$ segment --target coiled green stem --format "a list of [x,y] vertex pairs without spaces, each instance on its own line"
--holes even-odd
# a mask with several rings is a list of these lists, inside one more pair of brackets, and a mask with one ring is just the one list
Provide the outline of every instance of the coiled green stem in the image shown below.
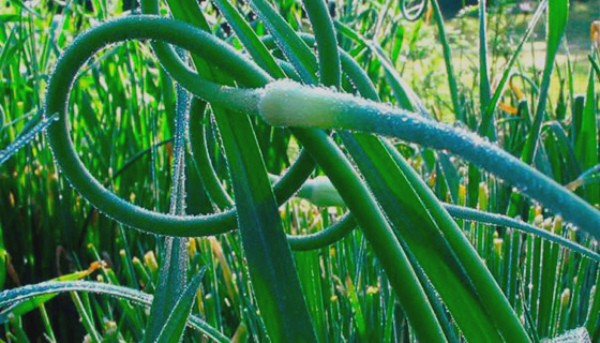
[[[175,236],[212,235],[224,232],[235,227],[235,215],[185,216],[181,217],[153,212],[134,205],[118,197],[105,188],[92,176],[79,159],[69,135],[69,127],[66,107],[70,90],[79,69],[90,57],[100,49],[110,44],[133,39],[151,39],[165,41],[182,47],[197,54],[218,62],[223,69],[232,71],[240,79],[252,84],[260,80],[269,79],[267,75],[225,44],[210,35],[181,22],[157,17],[145,16],[130,16],[103,24],[77,37],[70,47],[64,52],[51,76],[47,92],[45,116],[58,115],[60,121],[46,130],[49,142],[61,171],[78,191],[100,210],[109,216],[125,224],[147,232]],[[197,78],[192,74],[182,74],[176,76],[189,90],[211,96],[212,100],[231,104],[231,98],[236,97],[236,104],[245,106],[247,93],[231,89],[224,89],[219,85]]]
[[[132,39],[155,39],[177,44],[197,54],[201,54],[218,45],[220,52],[214,59],[218,61],[227,61],[231,56],[239,62],[242,57],[213,37],[184,23],[169,19],[149,16],[130,16],[103,24],[79,36],[65,52],[59,61],[50,80],[47,96],[45,116],[52,117],[57,114],[60,121],[47,130],[48,139],[61,172],[78,191],[103,213],[127,225],[149,233],[177,236],[202,236],[219,234],[235,229],[237,225],[235,208],[217,214],[201,216],[178,216],[153,212],[130,203],[120,198],[108,190],[93,177],[79,159],[68,133],[69,127],[66,107],[70,90],[79,69],[97,51],[110,44]],[[226,103],[229,107],[241,99],[235,95],[242,94],[242,100],[247,93],[230,88],[225,88],[200,78],[193,71],[179,68],[175,77],[198,95],[216,102]],[[293,195],[313,169],[314,163],[305,153],[275,184],[274,189],[279,203],[283,203]],[[289,236],[292,249],[305,250],[319,248],[332,243],[346,234],[352,220],[343,220],[339,223],[333,224],[332,230],[305,236]],[[257,70],[261,80],[269,80],[267,75]],[[240,65],[254,67],[251,63],[245,59]],[[229,101],[235,97],[236,101]]]
[[[180,60],[161,60],[169,72],[181,85],[200,98],[234,112],[257,113],[271,125],[290,127],[356,130],[392,136],[437,149],[447,149],[496,174],[597,237],[600,229],[600,214],[589,205],[544,176],[488,142],[474,135],[423,118],[410,113],[330,90],[306,87],[289,81],[275,81],[255,64],[211,35],[178,21],[148,16],[133,16],[104,24],[80,36],[61,58],[51,79],[47,97],[46,116],[58,114],[60,122],[48,131],[49,140],[62,171],[79,192],[105,213],[125,224],[150,232],[175,236],[196,235],[210,235],[223,232],[235,226],[235,215],[232,210],[225,214],[200,217],[179,217],[149,211],[122,200],[99,184],[82,164],[69,137],[66,106],[70,89],[80,67],[97,51],[106,45],[130,39],[151,39],[178,45],[203,58],[212,61],[240,84],[256,89],[241,89],[223,86],[203,79],[182,64]],[[413,277],[409,264],[405,263],[400,267],[394,261],[407,261],[401,249],[384,217],[380,215],[376,203],[343,155],[322,131],[315,130],[294,130],[297,137],[310,149],[323,167],[339,185],[348,185],[355,188],[343,190],[345,199],[350,199],[349,206],[357,215],[357,221],[365,226],[376,222],[375,229],[364,232],[375,246],[387,271],[403,271],[403,279],[390,274],[394,288],[403,294],[405,310],[411,311],[411,318],[426,318],[418,323],[422,334],[427,337],[425,328],[438,325],[429,309],[401,290],[408,277]],[[340,223],[341,230],[328,230],[305,239],[304,243],[296,246],[313,248],[340,238],[339,234],[349,231],[351,219],[347,218]],[[353,192],[369,200],[369,209],[360,208],[366,203],[357,199]],[[413,283],[413,295],[421,292],[418,283]],[[437,332],[429,338],[438,339],[444,337]],[[332,76],[331,84],[338,83],[337,76]],[[316,156],[319,150],[330,155]],[[302,175],[308,175],[311,170],[305,170]]]
[[[251,84],[260,80],[264,82],[270,79],[267,75],[228,46],[210,35],[179,21],[149,16],[132,16],[108,22],[79,36],[63,54],[52,75],[48,89],[45,115],[49,117],[57,113],[60,121],[47,130],[48,139],[61,170],[74,187],[103,213],[125,224],[150,233],[178,236],[202,236],[223,233],[236,228],[235,210],[230,210],[215,215],[199,216],[177,216],[153,212],[132,204],[116,196],[99,183],[89,172],[78,157],[69,135],[69,127],[66,107],[70,90],[80,67],[100,49],[110,44],[133,39],[151,39],[164,41],[181,46],[199,55],[204,55],[220,63],[224,70],[233,70],[241,80]],[[225,88],[202,79],[190,70],[176,69],[178,73],[173,76],[196,95],[201,92],[204,97],[208,96],[214,102],[227,103],[230,107],[249,93],[230,88]],[[290,172],[280,179],[275,188],[278,200],[285,201],[299,188],[305,178],[312,170],[313,164],[302,162],[292,167]],[[305,154],[301,161],[309,159]],[[230,101],[233,96],[237,101]]]
[[[305,87],[288,81],[279,81],[272,84],[263,92],[225,87],[199,78],[194,74],[181,73],[172,76],[194,94],[235,111],[259,112],[267,122],[276,126],[335,128],[365,131],[393,136],[437,149],[447,149],[477,164],[519,188],[525,193],[596,237],[600,236],[600,213],[588,204],[534,169],[525,165],[492,144],[474,135],[415,116],[407,112],[328,90]],[[78,69],[98,50],[109,44],[130,39],[157,39],[181,46],[196,54],[206,56],[246,84],[256,86],[270,79],[263,71],[234,50],[210,35],[178,21],[148,16],[131,16],[104,24],[78,37],[60,60],[51,78],[47,96],[46,115],[59,114],[59,122],[49,128],[48,137],[58,163],[71,183],[101,211],[126,224],[148,232],[178,236],[191,236],[212,235],[228,231],[234,227],[234,214],[178,217],[149,211],[124,201],[104,188],[85,168],[78,157],[68,134],[66,107],[69,92]],[[260,109],[256,105],[260,99]]]

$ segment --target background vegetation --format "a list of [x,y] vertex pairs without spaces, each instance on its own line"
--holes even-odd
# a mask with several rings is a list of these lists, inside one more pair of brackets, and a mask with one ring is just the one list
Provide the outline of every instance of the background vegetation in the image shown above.
[[[98,212],[63,179],[45,139],[35,127],[42,119],[46,86],[59,56],[78,34],[108,19],[142,12],[137,3],[117,0],[68,1],[37,1],[0,0],[0,147],[35,136],[15,154],[11,149],[0,152],[0,291],[59,278],[63,281],[85,279],[126,286],[152,294],[158,287],[164,238],[132,230]],[[431,5],[416,20],[408,20],[398,1],[329,1],[339,44],[365,70],[382,101],[402,105],[400,81],[412,88],[425,109],[437,120],[477,131],[486,106],[530,24],[533,29],[511,69],[511,76],[494,112],[497,144],[514,156],[521,157],[533,120],[541,85],[547,46],[545,16],[535,17],[541,2],[494,1],[487,9],[487,53],[476,43],[480,32],[478,6],[467,6],[457,13],[446,12],[446,22],[437,21]],[[600,276],[597,241],[531,201],[515,195],[512,188],[477,167],[448,154],[395,139],[393,144],[442,202],[510,216],[571,241],[591,255],[506,225],[492,224],[461,218],[455,219],[499,285],[533,341],[574,330],[600,343],[600,293],[597,289]],[[104,49],[82,70],[70,95],[71,135],[82,161],[98,180],[120,197],[140,206],[165,213],[172,209],[176,129],[178,91],[147,43],[129,42]],[[293,259],[319,341],[414,341],[413,332],[377,257],[360,230],[354,230],[339,241],[317,250],[294,252]],[[600,206],[597,128],[588,142],[580,142],[585,122],[598,126],[599,32],[595,42],[588,31],[592,21],[600,16],[596,2],[572,2],[569,24],[555,61],[539,141],[543,150],[531,164],[596,207]],[[0,310],[0,340],[12,342],[45,341],[135,341],[143,338],[150,311],[126,301],[93,294],[69,292]],[[188,277],[204,273],[191,311],[224,336],[236,341],[263,341],[268,334],[250,283],[239,231],[215,236],[189,239],[186,248],[189,256]],[[199,110],[189,127],[199,131],[217,176],[227,193],[217,199],[188,148],[185,152],[186,214],[218,213],[230,205],[233,187],[214,117]],[[339,201],[320,198],[305,190],[279,208],[284,230],[292,235],[316,233],[339,221],[346,208]],[[297,157],[302,145],[288,130],[255,124],[256,134],[269,174],[281,175]],[[244,44],[224,16],[223,1],[199,1],[211,32],[239,50]],[[312,32],[307,15],[300,1],[284,0],[275,3],[278,12],[295,31]],[[268,30],[245,2],[231,1],[261,38]],[[184,341],[207,341],[207,335],[188,329]],[[447,337],[461,338],[461,330],[448,318]],[[161,14],[177,16],[176,11],[161,2]],[[487,58],[489,71],[482,74],[480,56]],[[453,56],[444,55],[444,43]],[[312,178],[324,174],[317,168]],[[285,58],[274,50],[274,57]],[[324,192],[331,197],[331,186]]]

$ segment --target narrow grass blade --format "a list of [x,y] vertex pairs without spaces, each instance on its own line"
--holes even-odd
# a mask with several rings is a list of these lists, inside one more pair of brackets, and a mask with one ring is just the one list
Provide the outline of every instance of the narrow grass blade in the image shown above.
[[466,118],[463,107],[460,101],[456,75],[454,71],[453,63],[451,53],[451,49],[448,40],[445,27],[444,20],[439,4],[438,0],[431,0],[431,5],[433,10],[433,14],[438,30],[438,34],[442,47],[447,76],[455,118],[459,121],[466,123]]
[[[57,114],[53,114],[43,119],[34,125],[30,129],[26,128],[10,145],[0,151],[0,166],[5,162],[17,152],[35,138],[39,133],[43,131],[49,126],[55,122],[58,118]],[[36,121],[34,119],[32,122]]]
[[[581,165],[581,170],[586,170],[594,167],[599,163],[598,138],[598,119],[597,112],[594,74],[590,69],[585,104],[583,109],[580,127],[575,136],[575,144],[574,148],[577,159]],[[600,204],[600,186],[592,184],[586,187],[588,199],[592,204]]]
[[295,34],[289,25],[275,10],[266,0],[252,0],[251,3],[259,16],[262,19],[272,35],[276,37],[281,49],[300,75],[304,81],[314,80],[314,75],[316,75],[318,68],[317,62],[309,48],[301,40],[295,39],[290,39],[289,33],[292,32],[294,37]]
[[[554,315],[553,306],[558,301],[556,291],[557,285],[556,280],[557,276],[558,256],[557,247],[550,242],[546,241],[542,243],[542,266],[539,298],[538,331],[541,337],[550,337],[552,334],[552,316]],[[543,222],[543,228],[547,230],[552,230],[552,222]]]
[[102,341],[101,336],[97,329],[90,311],[89,307],[85,306],[79,295],[75,292],[71,292],[70,295],[74,305],[79,315],[79,320],[81,321],[82,325],[87,333],[86,337],[87,336],[92,343],[99,343]]
[[600,66],[597,60],[595,59],[594,58],[592,54],[590,54],[589,56],[588,54],[588,59],[590,62],[594,71],[598,78],[600,78]]
[[362,342],[367,342],[367,332],[365,320],[359,298],[357,293],[356,288],[352,280],[348,274],[345,281],[346,291],[349,298],[350,305],[352,308],[352,312],[354,316],[354,324],[358,332],[358,336]]
[[493,121],[493,116],[506,85],[510,77],[512,68],[514,64],[517,60],[525,43],[529,38],[546,8],[548,0],[542,0],[533,16],[530,20],[527,28],[518,44],[515,48],[508,62],[505,67],[500,80],[488,105],[481,114],[482,118],[478,131],[480,135],[489,137],[487,133]]
[[[345,145],[352,155],[376,197],[393,224],[399,238],[403,240],[429,278],[464,334],[468,341],[500,341],[500,337],[490,316],[482,306],[471,285],[465,284],[463,280],[468,279],[459,261],[454,260],[452,251],[439,232],[437,225],[429,216],[427,209],[413,189],[419,185],[410,184],[406,178],[395,164],[385,147],[379,142],[356,135],[355,137],[344,137]],[[467,244],[463,249],[472,249]],[[504,297],[501,293],[495,296]],[[385,169],[386,173],[378,172]],[[418,231],[413,228],[419,227]]]
[[559,48],[562,37],[565,31],[569,13],[569,0],[549,0],[548,8],[546,56],[539,96],[532,126],[530,130],[520,158],[526,163],[531,163],[534,159],[538,145],[540,131],[546,110],[546,105],[555,58]]
[[213,0],[213,2],[219,9],[238,36],[244,46],[257,63],[261,67],[275,78],[283,78],[285,74],[259,38],[248,23],[231,3],[227,0]]
[[207,31],[209,30],[210,26],[204,15],[204,14],[200,7],[198,2],[194,0],[167,0],[168,7],[171,12],[173,17],[186,22]]
[[0,290],[4,289],[4,284],[6,279],[7,273],[7,267],[8,259],[9,257],[4,245],[4,234],[2,229],[2,225],[0,222]]
[[[8,307],[0,312],[0,323],[5,323],[8,319],[8,314],[23,315],[35,309],[54,298],[58,294],[44,294],[46,295],[41,295],[31,298],[26,301],[16,303]],[[50,280],[47,282],[57,282],[74,281],[79,280],[88,276],[97,269],[101,267],[100,263],[95,262],[86,270],[67,274]]]
[[566,187],[572,190],[576,190],[579,186],[580,187],[584,185],[595,183],[600,183],[600,164],[597,165],[587,170],[582,173],[573,181],[569,183]]
[[600,290],[597,285],[600,280],[600,271],[596,271],[595,283],[596,285],[593,289],[592,294],[590,294],[590,298],[589,309],[585,323],[586,328],[594,340],[600,339],[600,300]]
[[162,327],[159,334],[154,342],[173,342],[180,341],[183,335],[187,320],[190,315],[191,310],[194,303],[197,291],[205,272],[205,268],[192,278],[192,279],[178,299],[171,311],[166,321]]
[[389,60],[389,59],[378,44],[369,41],[347,26],[339,22],[336,22],[336,29],[342,34],[360,45],[367,47],[371,52],[377,56],[384,71],[393,93],[400,107],[408,110],[415,111],[423,115],[430,116],[421,102],[418,97],[406,82],[402,78],[396,69]]
[[[489,104],[491,96],[491,89],[489,75],[487,42],[486,5],[486,0],[480,0],[479,3],[479,75],[479,90],[480,112],[481,114],[485,113],[486,109]],[[490,125],[491,130],[486,130],[485,135],[490,138],[495,139],[495,126],[493,122],[493,116],[491,117],[492,121]]]
[[[116,285],[97,282],[85,281],[67,281],[63,282],[49,281],[33,285],[29,285],[1,292],[0,293],[0,307],[6,306],[18,302],[25,301],[33,297],[49,294],[68,292],[86,292],[111,296],[118,299],[126,300],[149,307],[152,304],[153,296],[134,289]],[[187,325],[192,328],[201,332],[217,342],[229,342],[229,339],[221,333],[196,316],[191,316],[188,320]]]
[[[552,171],[554,175],[554,179],[558,182],[563,183],[576,179],[580,176],[585,176],[580,174],[581,168],[576,156],[574,146],[563,126],[558,121],[549,121],[544,124],[542,131],[545,137],[544,143],[553,141],[557,153],[553,154],[547,151],[548,156],[556,161],[555,166]],[[566,187],[572,190],[574,189],[567,185]]]
[[[168,317],[176,305],[185,289],[187,281],[187,273],[188,255],[186,247],[186,238],[166,237],[163,242],[164,252],[160,267],[160,275],[156,291],[156,296],[152,306],[144,340],[148,342],[155,342],[160,336],[161,331],[169,321]],[[187,92],[178,86],[177,91],[177,100],[175,121],[175,135],[173,160],[174,160],[172,176],[170,214],[185,215],[185,131],[187,133],[189,100]],[[175,340],[180,340],[178,336]]]

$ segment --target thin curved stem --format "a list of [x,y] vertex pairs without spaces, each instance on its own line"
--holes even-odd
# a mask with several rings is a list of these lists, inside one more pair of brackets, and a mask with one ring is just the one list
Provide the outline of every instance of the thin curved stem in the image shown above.
[[588,257],[596,262],[600,262],[600,254],[586,248],[561,236],[555,234],[551,232],[534,226],[525,222],[500,214],[485,212],[466,207],[449,204],[443,204],[450,215],[456,218],[473,221],[486,224],[513,228],[519,231],[537,236],[562,246],[580,254]]
[[320,231],[312,234],[300,235],[288,235],[288,241],[292,249],[296,251],[306,251],[319,249],[337,242],[353,231],[357,225],[355,218],[349,213],[339,220],[339,221]]
[[[235,217],[215,216],[205,216],[199,217],[187,216],[181,217],[153,212],[134,205],[118,197],[102,186],[89,172],[81,162],[70,138],[66,107],[68,96],[78,70],[96,51],[109,44],[134,39],[156,39],[179,45],[196,53],[203,54],[223,63],[223,67],[249,80],[263,79],[269,78],[232,49],[208,34],[181,22],[162,18],[147,16],[130,16],[103,24],[79,36],[61,57],[51,77],[46,98],[45,116],[50,116],[58,112],[59,121],[47,130],[49,142],[61,171],[78,191],[103,212],[125,224],[148,232],[177,236],[212,235],[224,232],[235,226]],[[198,78],[188,79],[186,74],[182,78],[193,83],[196,91],[202,91],[216,101],[229,102],[232,96],[240,91],[231,90],[233,94],[219,85]],[[244,102],[243,98],[235,98]]]
[[224,209],[234,206],[234,202],[229,195],[219,180],[210,158],[207,146],[206,133],[206,117],[205,113],[206,109],[206,102],[201,101],[199,98],[194,98],[191,103],[190,112],[189,139],[189,143],[192,155],[192,159],[199,173],[199,176],[206,190],[208,195],[217,208]]

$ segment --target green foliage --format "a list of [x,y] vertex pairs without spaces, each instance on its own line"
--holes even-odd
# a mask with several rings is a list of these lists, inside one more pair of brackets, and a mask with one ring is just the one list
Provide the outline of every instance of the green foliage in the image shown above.
[[[515,15],[511,2],[486,3],[444,21],[444,3],[432,1],[327,2],[322,0],[290,1],[141,1],[141,10],[127,2],[96,0],[87,5],[69,2],[28,7],[26,2],[4,0],[0,17],[0,79],[0,131],[0,287],[7,288],[0,293],[0,338],[18,342],[30,339],[110,341],[430,341],[536,341],[578,328],[595,340],[600,338],[598,280],[600,214],[598,210],[597,49],[583,62],[563,54],[564,34],[568,33],[569,1],[541,1],[532,15]],[[540,73],[523,63],[536,28],[546,11],[545,67]],[[525,30],[513,36],[503,24],[521,21]],[[585,95],[576,95],[577,79],[585,78]],[[480,38],[476,47],[466,45],[470,31]],[[73,280],[89,277],[94,270],[96,282]],[[54,301],[68,291],[71,301]],[[90,262],[95,268],[81,273]]]

